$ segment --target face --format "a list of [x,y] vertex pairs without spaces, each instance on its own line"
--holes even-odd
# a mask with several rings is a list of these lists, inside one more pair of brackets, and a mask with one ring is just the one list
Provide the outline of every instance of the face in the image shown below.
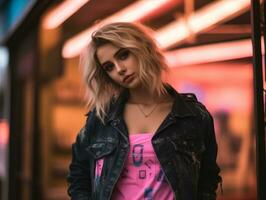
[[139,65],[136,56],[131,53],[128,49],[120,48],[109,43],[107,43],[97,49],[97,57],[103,69],[109,76],[112,80],[123,87],[128,88],[134,88],[138,87],[140,82],[138,77],[139,73]]

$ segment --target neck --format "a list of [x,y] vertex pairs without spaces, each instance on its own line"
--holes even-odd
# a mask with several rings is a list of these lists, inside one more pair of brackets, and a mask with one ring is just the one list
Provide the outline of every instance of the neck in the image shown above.
[[138,88],[130,89],[129,92],[129,97],[128,101],[129,103],[144,104],[152,104],[160,102],[164,97],[165,95],[158,96],[160,95],[156,94],[152,94],[150,90],[147,89],[142,87],[143,88]]

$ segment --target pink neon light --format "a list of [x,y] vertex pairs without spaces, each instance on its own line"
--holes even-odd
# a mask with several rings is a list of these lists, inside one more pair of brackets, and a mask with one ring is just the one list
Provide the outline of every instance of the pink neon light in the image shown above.
[[89,42],[91,33],[103,24],[118,21],[130,22],[133,21],[144,21],[151,17],[155,16],[178,4],[182,1],[180,0],[164,0],[152,1],[148,0],[148,1],[144,0],[146,1],[137,1],[136,3],[132,4],[124,9],[108,17],[103,20],[98,24],[91,27],[80,33],[67,41],[64,45],[63,49],[62,54],[64,58],[69,58],[74,57],[79,55],[82,50],[83,49],[84,49]]
[[[242,58],[251,57],[253,53],[252,48],[252,43],[250,39],[241,40],[232,42],[227,42],[215,44],[205,45],[171,51],[166,52],[165,55],[167,61],[170,67],[182,66],[189,65],[221,61],[237,59]],[[263,54],[264,54],[264,45],[263,38],[261,38],[261,42]]]
[[42,24],[44,28],[48,29],[52,29],[57,27],[60,25],[68,18],[72,15],[80,8],[88,2],[90,1],[88,0],[66,0],[57,7],[48,13],[45,17]]
[[2,120],[1,122],[0,120],[0,145],[6,145],[8,143],[9,133],[9,125],[7,121],[6,120]]
[[179,43],[183,41],[190,36],[200,32],[211,28],[215,25],[231,19],[234,17],[239,15],[249,9],[251,1],[249,0],[232,0],[234,1],[226,0],[221,1],[215,1],[211,3],[199,10],[195,12],[186,18],[182,18],[171,23],[160,29],[155,32],[155,37],[162,48],[167,48]]
[[[252,88],[252,67],[250,63],[236,63],[220,62],[218,63],[207,63],[199,66],[197,65],[193,65],[181,68],[172,68],[171,67],[169,77],[170,75],[169,82],[174,85],[178,88],[180,85],[180,83],[185,83],[189,82],[204,88],[208,88],[208,93],[206,93],[204,97],[204,101],[210,110],[214,110],[223,108],[226,109],[232,109],[240,111],[252,109],[250,103],[252,95],[252,90],[248,90]],[[240,103],[239,99],[244,99]]]
[[[162,48],[166,48],[178,43],[189,37],[191,35],[206,29],[210,28],[216,24],[232,18],[247,10],[250,6],[250,0],[235,0],[233,1],[216,1],[213,3],[211,3],[200,10],[194,13],[186,19],[181,19],[169,24],[155,33],[155,37]],[[149,4],[149,3],[153,4],[158,1],[139,1],[138,4],[136,3],[125,9],[109,17],[102,22],[104,23],[114,21],[139,21],[150,13],[154,12],[155,7],[145,6]],[[89,40],[89,35],[98,27],[94,26],[71,39],[66,42],[63,48],[63,57],[68,58],[78,56],[83,48],[88,44]],[[139,4],[143,2],[147,4],[139,6]],[[157,5],[156,9],[163,5]]]

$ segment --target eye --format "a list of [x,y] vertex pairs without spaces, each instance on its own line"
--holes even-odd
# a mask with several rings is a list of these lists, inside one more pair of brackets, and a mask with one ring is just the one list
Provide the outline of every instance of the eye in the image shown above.
[[126,49],[124,49],[120,52],[119,53],[118,58],[121,60],[126,60],[128,57],[130,53],[130,51]]
[[104,70],[108,72],[112,71],[113,67],[114,69],[114,64],[110,62],[108,63],[106,63],[102,66]]

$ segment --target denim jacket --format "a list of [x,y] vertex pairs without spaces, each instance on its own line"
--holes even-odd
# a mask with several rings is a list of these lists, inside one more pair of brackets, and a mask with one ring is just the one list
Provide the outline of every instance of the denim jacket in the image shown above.
[[[180,94],[169,85],[166,87],[169,94],[174,98],[174,102],[171,111],[156,131],[152,139],[152,144],[166,179],[175,195],[175,200],[216,200],[216,191],[218,184],[222,179],[219,175],[220,170],[216,162],[217,150],[217,146],[212,117],[205,107],[197,100],[194,94]],[[129,150],[129,141],[127,129],[122,115],[124,106],[128,96],[128,92],[123,92],[110,108],[106,118],[106,122],[104,125],[95,115],[95,110],[89,113],[85,126],[81,130],[78,135],[76,141],[72,146],[72,158],[67,179],[69,184],[68,192],[72,200],[107,200],[111,199],[112,193],[117,182],[122,172]],[[95,176],[95,164],[98,159],[103,159],[104,162],[100,178]]]

